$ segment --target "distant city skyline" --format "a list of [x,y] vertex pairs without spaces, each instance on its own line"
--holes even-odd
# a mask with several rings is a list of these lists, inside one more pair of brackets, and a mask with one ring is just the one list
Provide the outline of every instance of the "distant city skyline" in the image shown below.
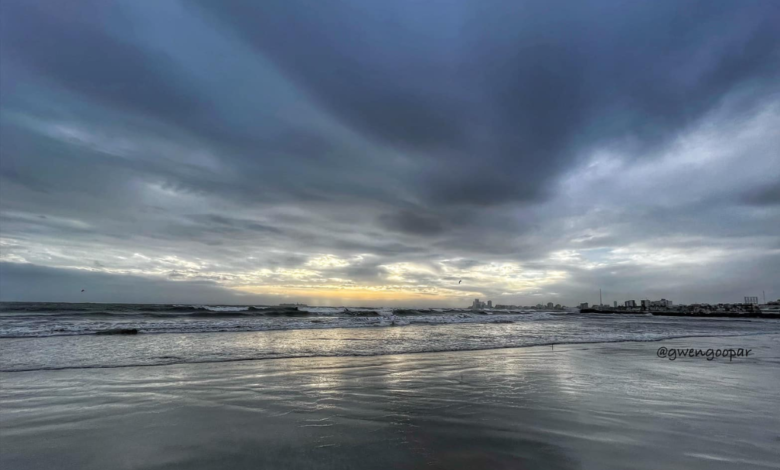
[[431,306],[464,306],[477,297],[508,305],[592,303],[599,287],[605,290],[604,302],[668,298],[680,303],[740,301],[746,296],[780,297],[780,70],[777,2],[626,2],[594,0],[551,9],[546,2],[502,3],[486,9],[480,2],[347,2],[109,1],[105,2],[9,0],[0,9],[0,300],[182,303]]

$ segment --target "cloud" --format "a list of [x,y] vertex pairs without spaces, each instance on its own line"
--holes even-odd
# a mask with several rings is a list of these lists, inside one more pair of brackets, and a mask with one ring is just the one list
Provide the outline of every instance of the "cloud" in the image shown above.
[[[778,75],[776,52],[780,43],[773,22],[779,18],[776,7],[680,2],[629,5],[613,1],[588,2],[562,11],[542,2],[507,3],[485,10],[470,2],[451,2],[445,7],[408,2],[368,6],[346,0],[313,6],[291,0],[254,5],[234,2],[201,2],[201,6],[271,61],[322,107],[369,139],[408,151],[428,188],[427,196],[438,202],[482,205],[546,197],[545,187],[561,169],[604,140],[628,140],[639,146],[660,145],[711,110],[723,97],[738,90],[761,97]],[[690,13],[703,6],[701,15]]]
[[70,270],[32,265],[0,262],[0,289],[2,301],[104,302],[131,303],[223,303],[227,304],[262,303],[262,298],[258,296],[241,296],[234,291],[223,288],[215,283],[206,281],[194,282],[183,282],[169,281],[138,276],[116,275],[107,276],[100,273],[87,270]]
[[745,192],[743,196],[743,201],[748,204],[759,206],[771,206],[780,204],[780,183],[775,183],[752,189]]
[[391,214],[387,214],[380,216],[380,223],[389,230],[416,235],[437,235],[442,233],[445,229],[443,223],[435,217],[406,210]]
[[100,6],[94,2],[74,2],[67,5],[54,5],[38,1],[8,3],[4,6],[3,47],[9,61],[19,62],[36,74],[63,87],[105,104],[166,119],[181,119],[206,110],[198,95],[174,77],[183,75],[168,57],[152,50],[143,50],[106,32],[108,25],[100,24]]
[[[22,276],[31,285],[51,286],[46,269],[56,269],[60,279],[90,273],[94,282],[140,284],[151,278],[178,299],[198,290],[222,303],[251,291],[270,300],[465,305],[474,296],[501,298],[508,303],[536,303],[542,297],[574,305],[597,286],[627,294],[671,291],[680,298],[745,291],[777,274],[765,260],[775,256],[780,220],[777,192],[780,112],[780,10],[770,2],[749,3],[686,1],[639,3],[598,0],[560,9],[541,1],[499,2],[486,9],[478,2],[263,2],[114,2],[4,2],[0,8],[0,258],[12,264],[7,276]],[[3,295],[34,291],[11,279]],[[744,266],[748,258],[757,274],[728,269],[729,264]],[[690,277],[669,275],[676,268]]]

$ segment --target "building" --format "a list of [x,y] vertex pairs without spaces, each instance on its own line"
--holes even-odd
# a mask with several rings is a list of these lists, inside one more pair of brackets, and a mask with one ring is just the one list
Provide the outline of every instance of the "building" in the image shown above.
[[487,303],[487,308],[493,308],[492,301],[493,300],[488,300]]
[[587,309],[589,304],[586,302],[579,304],[579,308],[583,309]]
[[479,309],[480,307],[480,301],[479,299],[475,299],[473,302],[472,307],[470,308],[475,309]]
[[618,302],[616,301],[613,302],[613,307],[616,308],[618,307]]
[[552,302],[548,302],[547,304],[547,308],[551,309],[554,308],[554,304]]
[[747,304],[758,304],[758,297],[750,297],[746,296],[745,298],[744,296],[744,303]]
[[643,309],[649,309],[653,308],[658,309],[658,308],[667,309],[673,307],[673,301],[665,299],[660,299],[662,300],[654,301],[646,300],[642,300],[641,303]]
[[625,307],[630,308],[634,308],[637,306],[635,300],[627,300],[629,301],[625,301]]

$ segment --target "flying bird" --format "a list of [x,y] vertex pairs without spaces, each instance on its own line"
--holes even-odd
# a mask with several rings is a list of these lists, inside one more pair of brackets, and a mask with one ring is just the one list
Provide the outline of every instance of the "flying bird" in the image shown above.
[[81,292],[85,292],[85,289],[82,289]]
[[462,280],[461,281],[460,279],[458,284],[461,284]]

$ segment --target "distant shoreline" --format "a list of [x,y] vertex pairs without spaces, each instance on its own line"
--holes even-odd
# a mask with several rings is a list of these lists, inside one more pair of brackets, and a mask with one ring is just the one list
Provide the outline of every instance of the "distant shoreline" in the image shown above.
[[718,312],[714,313],[694,312],[664,311],[634,311],[604,310],[588,308],[586,309],[580,309],[580,313],[586,314],[591,313],[618,315],[643,315],[650,314],[654,316],[692,317],[699,318],[757,318],[780,319],[780,315],[774,314],[769,314],[753,312],[744,313],[740,312]]

